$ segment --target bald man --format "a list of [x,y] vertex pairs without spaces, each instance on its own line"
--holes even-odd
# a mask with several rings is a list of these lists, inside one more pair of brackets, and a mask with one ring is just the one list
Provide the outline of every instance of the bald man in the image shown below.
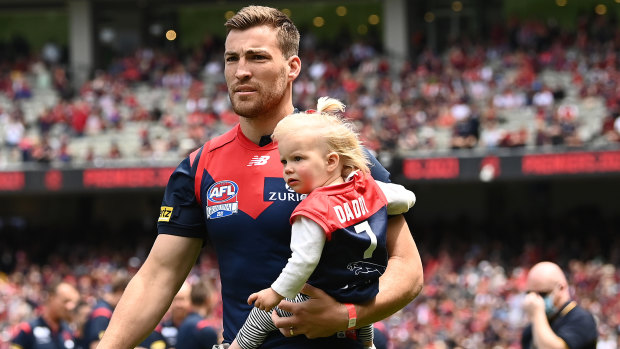
[[522,332],[522,349],[596,349],[598,333],[594,318],[588,311],[578,305],[571,297],[567,280],[563,271],[557,264],[545,261],[534,265],[529,272],[527,280],[527,294],[524,299],[523,310],[531,323]]

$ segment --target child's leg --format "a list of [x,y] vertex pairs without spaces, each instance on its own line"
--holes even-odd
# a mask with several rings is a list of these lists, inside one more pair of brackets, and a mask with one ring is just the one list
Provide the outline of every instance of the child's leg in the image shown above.
[[[252,308],[250,313],[243,326],[237,335],[236,339],[234,340],[229,349],[251,349],[258,348],[263,342],[267,335],[271,331],[278,330],[273,323],[271,316],[271,312],[263,311],[257,308]],[[306,295],[298,294],[293,300],[287,299],[292,302],[301,302],[310,298]],[[276,308],[274,308],[278,315],[284,317],[293,315],[289,313]]]
[[271,312],[263,311],[257,308],[252,308],[250,313],[243,326],[237,335],[236,339],[231,345],[230,349],[237,349],[241,348],[246,349],[251,349],[258,348],[263,342],[269,332],[277,329],[273,323],[271,317]]
[[373,330],[373,326],[372,324],[359,328],[358,333],[358,340],[362,343],[364,348],[372,348],[373,346],[374,333]]

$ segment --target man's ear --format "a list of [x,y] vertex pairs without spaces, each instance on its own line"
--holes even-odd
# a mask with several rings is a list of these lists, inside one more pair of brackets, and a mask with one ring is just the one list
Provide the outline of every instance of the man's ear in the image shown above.
[[300,58],[296,55],[292,55],[288,60],[289,71],[288,76],[288,77],[290,81],[294,81],[300,73],[301,69],[301,62]]
[[327,166],[326,166],[328,171],[333,171],[337,169],[340,163],[340,159],[338,154],[336,152],[332,152],[328,154],[327,155],[326,160]]

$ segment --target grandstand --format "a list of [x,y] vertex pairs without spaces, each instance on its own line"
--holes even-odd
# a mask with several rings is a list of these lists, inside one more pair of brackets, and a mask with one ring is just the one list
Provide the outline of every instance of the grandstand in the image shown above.
[[[407,36],[424,35],[396,57],[388,44],[353,36],[344,44],[327,42],[320,36],[301,51],[305,71],[295,84],[295,104],[301,109],[311,108],[319,95],[332,95],[347,103],[347,116],[356,122],[367,146],[391,172],[393,180],[412,188],[419,202],[406,216],[422,256],[425,269],[425,288],[421,296],[400,312],[385,321],[394,348],[516,348],[524,321],[520,308],[525,272],[536,261],[549,258],[561,264],[575,283],[574,295],[598,319],[601,341],[614,349],[620,342],[620,304],[616,292],[620,279],[620,258],[618,185],[620,150],[619,38],[612,4],[606,13],[572,11],[571,20],[521,17],[513,20],[508,11],[519,13],[519,2],[489,2],[486,17],[467,6],[480,7],[485,1],[459,1],[469,12],[456,28],[462,31],[458,41],[432,37],[430,12],[445,24],[451,17],[432,6],[451,8],[453,1],[421,1],[405,11],[419,20],[408,24]],[[221,75],[221,52],[207,45],[193,51],[159,42],[120,53],[98,67],[76,87],[70,61],[46,62],[41,48],[22,59],[0,54],[0,210],[0,349],[6,348],[12,326],[31,315],[40,298],[36,285],[60,275],[86,279],[97,287],[118,270],[132,273],[145,256],[155,235],[155,222],[168,173],[190,152],[206,140],[229,129],[236,122]],[[0,0],[0,8],[27,10],[65,6],[63,1],[25,1],[25,8],[16,1]],[[194,273],[218,274],[207,246]],[[472,17],[483,22],[472,37]],[[98,293],[95,286],[86,294],[91,299]],[[503,18],[499,24],[487,19],[494,16]],[[311,29],[301,34],[312,38]]]

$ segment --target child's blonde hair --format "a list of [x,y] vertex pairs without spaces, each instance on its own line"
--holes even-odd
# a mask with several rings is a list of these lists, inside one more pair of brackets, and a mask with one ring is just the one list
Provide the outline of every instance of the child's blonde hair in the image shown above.
[[364,150],[352,123],[345,120],[338,114],[345,110],[345,105],[340,101],[336,99],[327,97],[322,97],[318,99],[317,107],[317,111],[311,110],[290,115],[281,120],[277,125],[273,133],[272,138],[276,141],[285,135],[294,134],[302,136],[303,131],[310,131],[313,136],[320,137],[325,143],[328,152],[334,152],[338,154],[345,169],[343,176],[346,176],[352,170],[360,170],[367,173],[369,172],[369,161]]

